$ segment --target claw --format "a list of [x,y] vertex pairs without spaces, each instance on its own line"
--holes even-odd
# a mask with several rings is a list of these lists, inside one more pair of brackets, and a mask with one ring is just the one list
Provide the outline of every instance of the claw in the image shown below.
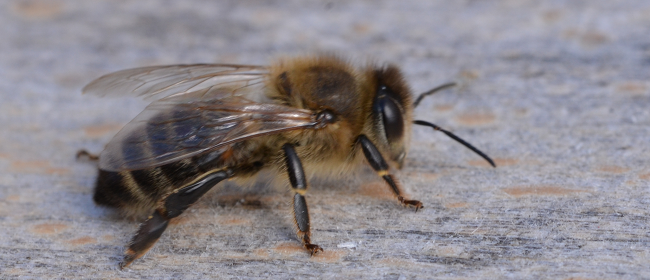
[[323,250],[319,245],[313,244],[305,244],[305,248],[310,252],[311,256],[313,256],[319,252],[323,252]]
[[398,198],[400,202],[403,205],[407,207],[414,207],[416,212],[420,209],[423,208],[423,204],[420,201],[416,200],[405,200],[403,197],[399,196]]

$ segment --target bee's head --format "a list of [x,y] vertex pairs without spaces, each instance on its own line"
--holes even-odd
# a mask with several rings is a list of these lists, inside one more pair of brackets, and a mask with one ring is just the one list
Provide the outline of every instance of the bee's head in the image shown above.
[[369,71],[369,78],[372,83],[370,90],[373,94],[372,110],[370,115],[372,119],[367,122],[368,125],[366,133],[371,137],[386,159],[396,164],[401,169],[407,152],[407,145],[410,139],[413,109],[410,90],[404,81],[403,76],[399,69],[393,66],[382,67]]

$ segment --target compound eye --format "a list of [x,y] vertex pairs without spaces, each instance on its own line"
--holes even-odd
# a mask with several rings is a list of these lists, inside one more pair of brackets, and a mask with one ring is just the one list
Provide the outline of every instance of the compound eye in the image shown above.
[[387,140],[390,142],[395,142],[402,138],[404,129],[404,125],[401,108],[397,105],[397,101],[391,97],[392,92],[383,85],[380,89],[378,97],[378,108],[381,112],[383,125]]

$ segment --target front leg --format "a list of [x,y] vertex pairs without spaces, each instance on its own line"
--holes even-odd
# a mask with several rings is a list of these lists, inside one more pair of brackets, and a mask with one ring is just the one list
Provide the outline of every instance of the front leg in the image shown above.
[[310,224],[307,204],[304,195],[307,190],[307,180],[300,160],[291,144],[285,144],[283,148],[285,156],[287,170],[293,193],[294,191],[293,204],[294,219],[297,229],[297,235],[302,241],[306,249],[313,255],[323,250],[320,246],[311,243],[310,236]]
[[397,197],[400,203],[406,206],[411,206],[415,208],[416,212],[421,208],[423,208],[422,202],[415,200],[408,200],[404,198],[400,189],[394,178],[392,176],[388,171],[388,165],[383,158],[381,154],[376,147],[364,134],[358,137],[358,141],[362,148],[365,156],[369,163],[372,167],[386,182],[390,187],[393,192]]

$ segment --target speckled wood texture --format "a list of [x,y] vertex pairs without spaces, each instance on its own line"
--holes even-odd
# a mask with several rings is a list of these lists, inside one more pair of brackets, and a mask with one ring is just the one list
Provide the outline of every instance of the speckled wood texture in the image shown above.
[[[635,1],[99,1],[24,0],[0,2],[0,279],[86,279],[90,278],[279,279],[650,279],[650,259],[650,1]],[[390,63],[400,66],[415,94],[453,80],[460,85],[424,99],[414,116],[447,128],[493,157],[498,165],[496,169],[443,134],[424,127],[415,127],[405,167],[395,173],[411,198],[423,201],[425,208],[416,213],[399,205],[385,184],[369,168],[354,178],[312,181],[308,194],[314,242],[326,250],[311,258],[295,237],[290,211],[291,195],[287,188],[271,189],[260,186],[243,190],[231,185],[211,192],[173,222],[153,249],[122,272],[117,266],[125,246],[141,222],[93,204],[92,190],[97,171],[92,162],[74,160],[79,148],[99,153],[114,134],[146,106],[146,100],[131,98],[101,98],[81,95],[81,88],[96,77],[120,69],[161,64],[208,63],[268,64],[279,56],[334,53],[360,65]]]

